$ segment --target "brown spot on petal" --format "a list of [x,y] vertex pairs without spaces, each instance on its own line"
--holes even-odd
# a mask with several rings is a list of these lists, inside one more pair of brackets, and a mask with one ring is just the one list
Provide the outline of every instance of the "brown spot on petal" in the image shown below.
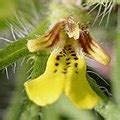
[[54,70],[54,73],[58,72],[56,71],[58,70]]
[[76,54],[74,53],[72,54],[70,55],[72,56],[76,56]]
[[68,72],[65,72],[67,71],[63,72],[65,74]]
[[67,61],[71,59],[70,58],[66,58]]
[[57,55],[56,60],[60,60],[60,57],[58,56]]
[[55,63],[55,66],[58,66],[59,64],[60,63]]
[[68,65],[71,63],[69,62],[65,63]]
[[78,60],[78,58],[76,57],[74,57],[74,60]]
[[67,70],[65,67],[64,70]]
[[78,65],[78,63],[75,63],[74,66],[77,67]]
[[78,71],[76,71],[74,72],[78,74]]

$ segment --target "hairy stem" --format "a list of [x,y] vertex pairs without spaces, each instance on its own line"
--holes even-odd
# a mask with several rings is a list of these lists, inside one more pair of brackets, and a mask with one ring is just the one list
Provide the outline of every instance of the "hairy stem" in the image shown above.
[[105,120],[119,120],[120,119],[119,116],[120,107],[113,101],[108,98],[100,89],[98,85],[96,84],[92,78],[88,76],[88,80],[89,80],[91,86],[102,99],[102,101],[94,108],[99,114],[105,118]]
[[[11,100],[11,104],[8,109],[4,118],[4,120],[9,120],[7,119],[12,120],[40,120],[40,107],[35,105],[35,104],[28,100],[28,99],[24,90],[23,84],[24,84],[26,77],[24,76],[21,76],[21,74],[24,75],[22,74],[26,73],[26,66],[28,69],[28,65],[27,67],[26,64],[22,64],[24,65],[21,69],[20,65],[18,68],[19,68],[18,73],[16,85],[15,92],[14,91],[13,96]],[[41,74],[42,74],[43,70],[44,72],[46,60],[44,59],[47,59],[47,56],[43,55],[45,56],[41,55],[42,56],[38,55],[40,56],[36,56],[34,60],[35,60],[32,73],[31,78],[34,78]],[[19,72],[20,70],[21,72],[21,73]]]

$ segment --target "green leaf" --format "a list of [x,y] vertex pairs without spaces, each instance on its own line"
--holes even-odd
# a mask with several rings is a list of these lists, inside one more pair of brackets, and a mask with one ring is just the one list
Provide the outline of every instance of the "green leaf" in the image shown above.
[[47,60],[48,56],[48,55],[45,54],[47,53],[41,53],[40,56],[35,56],[35,60],[33,69],[31,75],[32,78],[36,78],[37,77],[44,72]]
[[[40,120],[41,111],[41,107],[36,105],[37,104],[35,104],[31,102],[27,99],[26,102],[28,103],[24,104],[24,107],[22,111],[20,116],[20,120],[29,120],[27,119],[32,120]],[[35,56],[34,61],[35,59],[34,63],[33,68],[31,75],[31,79],[32,77],[33,79],[37,77],[44,72],[45,68],[45,66],[48,56],[45,54],[41,52],[39,55],[40,56]]]
[[8,27],[5,21],[1,20],[0,21],[0,30],[2,30]]
[[33,35],[38,34],[38,35],[40,34],[42,35],[44,33],[48,26],[48,20],[44,19],[42,19],[42,20],[39,24],[37,29],[36,27],[36,30],[32,32],[25,38],[21,39],[9,44],[5,48],[1,49],[0,50],[0,69],[2,69],[8,66],[13,63],[20,58],[24,57],[28,55],[33,54],[29,52],[26,45],[27,43],[27,39],[30,39],[36,36]]
[[119,4],[120,4],[120,0],[116,0],[116,3]]
[[113,89],[114,97],[117,103],[120,105],[120,66],[119,68],[120,64],[120,32],[118,32],[117,36],[116,34],[117,37],[115,43],[115,60],[114,65],[113,78],[112,83],[113,87],[112,85]]
[[10,0],[4,1],[6,0],[0,0],[0,19],[4,20],[5,19],[9,17],[13,14],[13,10],[14,12],[16,7],[15,0]]
[[24,105],[26,104],[26,100],[27,98],[24,90],[24,86],[23,85],[27,77],[27,74],[25,74],[28,69],[29,69],[30,65],[28,63],[27,65],[25,61],[22,66],[21,68],[21,61],[18,61],[17,63],[16,74],[15,76],[16,80],[14,84],[15,84],[15,87],[13,93],[12,91],[12,96],[9,102],[9,105],[5,112],[3,119],[4,120],[20,120],[19,118],[21,114],[24,109]]
[[14,42],[9,44],[9,45],[2,49],[0,49],[0,69],[4,69],[3,68],[8,66],[9,65],[13,63],[18,59],[22,57],[26,56],[30,54],[26,46],[27,41],[24,37],[24,39],[20,40]]

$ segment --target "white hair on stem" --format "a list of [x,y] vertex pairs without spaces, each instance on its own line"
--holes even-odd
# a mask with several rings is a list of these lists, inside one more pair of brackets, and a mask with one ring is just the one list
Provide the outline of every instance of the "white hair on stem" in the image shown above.
[[[84,6],[89,9],[88,15],[89,14],[94,11],[97,7],[99,7],[98,10],[97,14],[93,22],[92,26],[95,24],[99,17],[100,19],[99,25],[101,25],[102,22],[106,15],[107,16],[106,20],[107,18],[106,23],[106,27],[107,27],[109,23],[110,15],[114,6],[115,6],[116,0],[98,0],[96,1],[92,2],[94,1],[90,1],[86,3],[82,4]],[[104,7],[104,9],[102,12],[102,8]]]
[[9,39],[4,37],[0,37],[0,40],[2,40],[10,43],[14,41],[9,40]]
[[31,73],[32,69],[33,71],[33,66],[31,66],[27,72],[27,73]]
[[[89,14],[96,9],[99,5],[99,3],[98,3],[87,13]],[[94,4],[93,3],[93,5],[94,5]]]
[[6,76],[9,81],[9,76],[8,69],[6,66],[5,70]]
[[101,13],[102,5],[103,4],[101,4],[98,10],[97,16],[96,16],[92,25],[94,25],[96,22],[98,18],[100,13]]
[[[35,29],[36,25],[40,22],[40,15],[38,10],[37,12],[37,10],[34,3],[31,3],[31,7],[32,11],[31,9],[30,19],[26,19],[24,16],[24,13],[20,11],[14,12],[14,17],[16,21],[16,22],[11,21],[13,22],[9,21],[11,20],[6,20],[6,23],[10,29],[11,35],[13,39],[14,40],[10,40],[9,38],[2,37],[1,35],[0,40],[2,40],[6,42],[11,43],[15,41],[25,37],[26,36]],[[12,66],[12,69],[15,74],[16,71],[16,67],[17,65],[15,61],[11,66]],[[9,73],[7,66],[4,70],[3,68],[3,72],[7,73],[6,74],[7,79],[9,79],[9,75],[8,71]],[[25,61],[26,62],[26,57],[24,57],[21,63],[21,67]],[[34,60],[32,60],[31,62],[30,60],[30,64],[33,65],[33,64]],[[29,73],[32,69],[33,66],[27,71]],[[27,61],[28,63],[29,61],[29,60]],[[29,78],[31,76],[30,74]]]
[[109,22],[110,16],[111,13],[114,6],[114,4],[112,4],[108,12],[107,22],[106,23],[106,27],[107,27]]
[[[7,21],[7,23],[10,28],[10,30],[12,25],[12,30],[13,30],[15,35],[16,35],[17,38],[22,38],[26,36],[23,29],[22,29],[17,25],[14,23],[9,22],[11,21]],[[11,32],[12,34],[12,31]],[[16,40],[17,40],[17,39],[16,38]]]
[[99,87],[102,91],[107,93],[108,95],[112,97],[112,95],[108,90],[107,88],[103,86],[99,86]]
[[14,66],[13,71],[15,75],[16,70],[17,64],[18,63],[14,62]]
[[108,82],[105,82],[107,81],[100,76],[100,75],[93,71],[87,71],[87,73],[92,73],[96,75],[109,86],[110,86]]
[[12,66],[13,72],[15,75],[17,64],[15,61],[11,66]]
[[11,31],[13,39],[16,41],[16,37],[14,31],[12,24],[10,24]]
[[20,25],[23,29],[26,34],[28,34],[28,30],[27,29],[24,25],[21,20],[16,13],[15,11],[14,15],[17,20],[18,21]]
[[110,7],[112,6],[112,2],[108,2],[110,3],[106,3],[105,8],[102,14],[102,17],[99,23],[99,26],[101,24],[104,18],[107,14],[107,12],[108,14],[110,10],[111,11]]
[[26,59],[26,58],[25,56],[22,60],[21,64],[19,65],[23,66],[24,63]]

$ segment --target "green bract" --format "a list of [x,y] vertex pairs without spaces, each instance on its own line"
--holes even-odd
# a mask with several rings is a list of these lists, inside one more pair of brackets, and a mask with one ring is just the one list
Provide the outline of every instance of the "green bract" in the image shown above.
[[89,23],[91,21],[91,17],[87,12],[86,10],[81,7],[76,6],[72,6],[60,4],[59,5],[57,4],[52,3],[54,4],[50,4],[50,8],[48,9],[50,9],[50,13],[51,13],[48,18],[51,22],[52,23],[58,22],[59,21],[63,19],[61,18],[67,18],[65,17],[71,16],[77,21],[81,24],[85,24],[85,25]]

